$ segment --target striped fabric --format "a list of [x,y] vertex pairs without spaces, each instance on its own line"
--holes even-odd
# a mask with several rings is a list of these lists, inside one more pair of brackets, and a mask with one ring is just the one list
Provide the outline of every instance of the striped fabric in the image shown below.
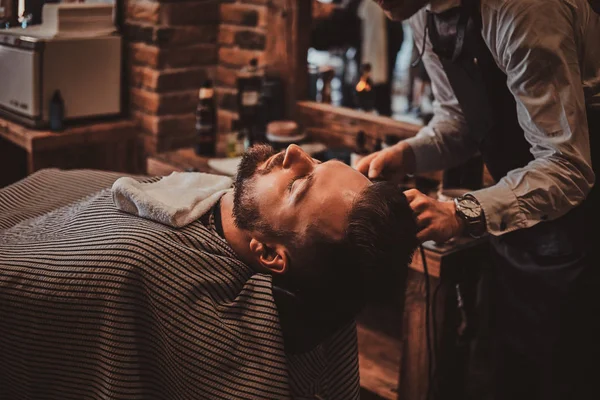
[[15,184],[0,190],[0,399],[274,399],[295,398],[326,399],[353,399],[359,396],[358,366],[355,325],[345,328],[310,353],[294,356],[286,355],[272,293],[270,276],[256,273],[235,258],[233,251],[216,233],[211,220],[197,221],[181,229],[174,229],[115,210],[108,187],[121,175],[106,172],[43,170]]

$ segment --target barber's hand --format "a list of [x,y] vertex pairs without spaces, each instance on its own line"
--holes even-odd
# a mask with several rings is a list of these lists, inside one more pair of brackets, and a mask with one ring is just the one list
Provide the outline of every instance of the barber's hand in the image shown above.
[[464,229],[464,223],[456,213],[455,203],[451,201],[443,202],[435,200],[415,189],[411,189],[404,192],[411,207],[416,216],[419,231],[417,237],[422,242],[432,240],[438,243],[443,243],[454,237],[460,235]]
[[365,175],[370,179],[383,179],[398,182],[407,174],[413,173],[415,168],[414,154],[410,146],[405,143],[401,142],[393,146],[371,154],[360,160],[356,167],[358,171]]

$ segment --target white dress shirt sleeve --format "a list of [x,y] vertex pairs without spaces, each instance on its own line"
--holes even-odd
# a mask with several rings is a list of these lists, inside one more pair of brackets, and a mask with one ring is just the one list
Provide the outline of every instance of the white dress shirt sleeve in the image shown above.
[[511,171],[495,185],[472,193],[481,204],[486,217],[488,230],[491,234],[498,235],[518,229],[530,227],[542,221],[555,219],[565,214],[583,201],[593,185],[595,176],[592,171],[584,95],[580,73],[579,55],[586,44],[576,42],[578,23],[575,19],[576,12],[566,2],[521,1],[517,2],[488,2],[495,6],[486,7],[487,2],[482,3],[483,35],[498,64],[507,73],[507,86],[516,99],[519,122],[531,147],[534,160],[522,168]]

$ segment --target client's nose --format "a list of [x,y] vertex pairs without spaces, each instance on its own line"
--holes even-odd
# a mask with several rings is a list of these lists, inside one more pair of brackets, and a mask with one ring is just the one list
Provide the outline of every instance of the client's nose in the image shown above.
[[283,163],[283,168],[289,168],[296,164],[312,164],[312,158],[298,146],[294,144],[292,144],[287,147]]

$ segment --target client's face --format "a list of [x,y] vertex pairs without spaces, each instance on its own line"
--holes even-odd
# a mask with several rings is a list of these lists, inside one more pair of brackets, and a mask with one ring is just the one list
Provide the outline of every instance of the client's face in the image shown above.
[[[270,146],[253,146],[244,156],[239,167],[235,187],[235,201],[239,211],[235,216],[238,223],[252,225],[253,221],[245,221],[244,211],[253,208],[257,210],[263,223],[275,231],[292,232],[303,238],[309,225],[315,225],[320,232],[335,240],[342,237],[345,231],[347,215],[351,208],[353,200],[371,182],[360,173],[340,161],[330,161],[322,163],[312,158],[299,147],[291,144],[285,151],[276,154]],[[240,228],[248,229],[247,225]]]

